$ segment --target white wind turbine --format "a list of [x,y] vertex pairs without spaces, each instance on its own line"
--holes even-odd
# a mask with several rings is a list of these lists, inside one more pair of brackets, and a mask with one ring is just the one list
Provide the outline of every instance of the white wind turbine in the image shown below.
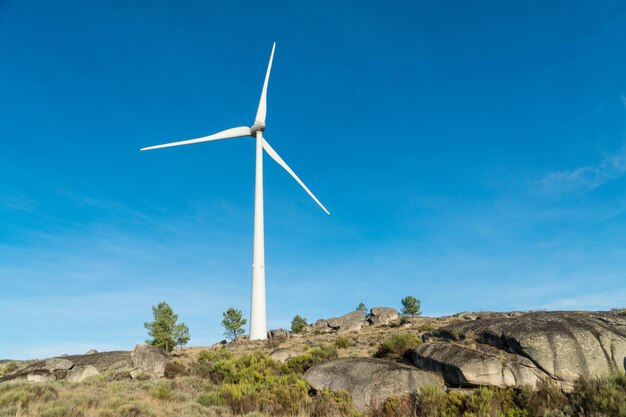
[[263,149],[297,181],[321,208],[328,214],[329,212],[263,137],[266,126],[266,100],[268,83],[275,49],[274,42],[255,120],[253,127],[235,127],[209,136],[143,148],[141,151],[192,144],[203,142],[249,136],[256,138],[255,210],[254,215],[253,268],[250,332],[250,340],[267,339],[266,308],[264,258],[264,215],[263,192]]

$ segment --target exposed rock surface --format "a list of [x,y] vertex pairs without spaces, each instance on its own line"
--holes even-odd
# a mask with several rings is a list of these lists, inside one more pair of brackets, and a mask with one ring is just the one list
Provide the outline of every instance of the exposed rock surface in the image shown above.
[[285,339],[290,337],[291,336],[291,332],[289,330],[285,329],[274,329],[268,331],[268,338],[271,339],[280,339],[284,338]]
[[292,349],[285,348],[281,348],[275,350],[269,354],[269,357],[279,362],[285,362],[291,358],[291,357],[296,356],[300,354],[301,353],[297,351]]
[[[0,378],[0,382],[7,381],[22,381],[41,382],[65,379],[69,377],[74,371],[79,372],[79,370],[91,366],[98,372],[112,370],[127,369],[132,367],[130,356],[130,352],[120,351],[106,352],[85,355],[68,355],[61,358],[51,358],[43,360],[34,361],[27,366],[13,373]],[[90,370],[86,372],[94,372]]]
[[354,311],[345,315],[335,318],[317,320],[314,327],[321,330],[323,333],[332,332],[344,333],[352,331],[356,331],[360,330],[362,326],[368,324],[365,320],[365,315],[359,311]]
[[442,381],[437,379],[433,374],[406,365],[379,359],[365,358],[342,358],[315,365],[305,372],[304,377],[315,390],[329,389],[334,390],[343,389],[349,392],[356,406],[364,410],[382,403],[388,396],[410,394],[417,392],[421,386],[426,384],[443,386]]
[[580,377],[597,377],[612,371],[626,369],[626,317],[608,312],[532,312],[523,314],[499,315],[453,324],[424,335],[426,343],[408,352],[405,356],[405,360],[420,368],[441,373],[449,386],[473,386],[477,385],[510,386],[536,385],[540,380],[551,380],[566,391],[571,390],[576,379]]
[[509,312],[470,312],[465,311],[465,312],[456,313],[452,317],[462,318],[466,320],[478,320],[488,318],[507,318],[516,317],[526,313],[517,311]]
[[399,314],[397,310],[393,308],[385,307],[375,307],[370,310],[370,314],[367,318],[368,322],[373,325],[387,324],[396,320],[399,318]]
[[97,353],[99,352],[95,349],[91,349],[84,354],[88,355]]
[[92,365],[79,365],[73,367],[68,373],[66,379],[71,382],[81,382],[87,378],[93,376],[98,375],[99,371]]
[[138,344],[134,349],[130,356],[134,367],[139,368],[157,377],[164,377],[165,367],[171,356],[163,350],[155,346],[144,344]]
[[43,368],[48,370],[52,372],[57,371],[66,371],[73,367],[75,363],[65,358],[49,358],[51,359],[46,359],[44,363]]

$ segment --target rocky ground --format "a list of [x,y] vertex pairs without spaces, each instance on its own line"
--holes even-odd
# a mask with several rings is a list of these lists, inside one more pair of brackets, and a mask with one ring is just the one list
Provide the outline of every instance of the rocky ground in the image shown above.
[[[157,380],[164,377],[167,363],[175,362],[186,369],[193,369],[202,351],[218,351],[225,347],[238,358],[254,352],[260,352],[279,362],[289,363],[290,358],[303,358],[317,347],[330,346],[337,350],[334,358],[312,365],[304,374],[304,380],[317,392],[347,390],[357,408],[365,410],[383,402],[390,396],[415,393],[425,385],[439,387],[445,390],[485,387],[539,389],[548,383],[564,392],[572,391],[578,379],[603,377],[613,372],[623,372],[626,367],[626,310],[603,312],[558,312],[460,313],[453,316],[401,318],[395,309],[374,308],[367,317],[357,311],[336,318],[320,319],[302,334],[296,334],[281,329],[270,331],[270,339],[266,341],[249,341],[242,339],[209,347],[190,347],[168,355],[151,346],[139,345],[131,352],[99,352],[17,363],[7,362],[0,363],[0,370],[6,369],[0,382],[46,382],[62,380],[80,382],[104,373],[118,379]],[[380,347],[390,345],[388,352]],[[9,363],[14,368],[6,373]]]

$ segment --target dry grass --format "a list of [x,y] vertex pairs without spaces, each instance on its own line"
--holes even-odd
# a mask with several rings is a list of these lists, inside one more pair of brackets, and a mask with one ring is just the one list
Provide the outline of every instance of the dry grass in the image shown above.
[[[455,317],[439,317],[435,318],[425,317],[415,317],[412,323],[400,324],[399,320],[389,325],[364,326],[360,331],[340,334],[334,333],[314,334],[312,329],[302,334],[296,334],[276,346],[266,341],[247,341],[231,342],[226,345],[236,356],[257,352],[268,354],[277,348],[287,348],[304,353],[310,349],[323,345],[341,346],[338,351],[338,357],[372,357],[386,338],[401,333],[412,333],[419,337],[426,332],[463,320]],[[199,353],[205,350],[219,348],[219,347],[189,347],[178,353],[176,358],[187,364],[195,362]],[[350,345],[344,347],[343,339],[350,340]]]
[[[292,415],[296,416],[325,415],[340,417],[360,416],[343,394],[321,394],[314,398],[309,398],[307,394],[308,386],[301,378],[301,372],[319,356],[323,358],[331,352],[333,357],[372,357],[384,340],[389,337],[401,333],[410,333],[418,337],[426,331],[449,324],[450,318],[415,318],[414,323],[362,327],[362,331],[342,334],[316,334],[311,330],[281,341],[249,341],[231,342],[226,346],[234,358],[240,358],[244,363],[251,354],[267,355],[277,348],[288,348],[303,353],[302,357],[285,365],[272,381],[263,379],[260,387],[257,382],[253,383],[232,384],[192,375],[201,352],[218,350],[223,346],[205,347],[190,347],[174,353],[176,365],[171,371],[172,380],[148,381],[115,380],[115,376],[103,374],[91,378],[79,385],[63,381],[33,384],[23,383],[12,383],[0,384],[0,417],[163,417],[167,416],[188,417],[229,417],[235,415],[261,416],[272,415]],[[294,407],[286,411],[266,410],[268,414],[261,414],[268,401],[272,402],[273,395],[293,396]],[[246,391],[240,399],[236,398],[244,388],[252,390],[250,395]],[[248,398],[254,399],[254,403],[246,404]]]

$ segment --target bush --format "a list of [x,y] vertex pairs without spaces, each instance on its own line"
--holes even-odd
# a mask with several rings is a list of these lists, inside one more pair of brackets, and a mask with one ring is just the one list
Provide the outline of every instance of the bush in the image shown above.
[[[443,416],[443,410],[445,410],[447,405],[447,396],[445,392],[438,387],[429,385],[425,385],[420,388],[416,399],[418,415],[422,417],[436,417]],[[456,409],[456,414],[448,414],[449,417],[460,415],[460,409]]]
[[345,349],[349,347],[351,347],[355,344],[353,340],[345,337],[339,337],[334,341],[334,346],[338,349]]
[[585,416],[601,416],[622,417],[626,417],[626,375],[621,370],[604,378],[598,379],[581,379],[576,382],[570,400],[572,407],[576,410],[585,410]]
[[322,345],[322,346],[310,350],[305,354],[292,357],[283,365],[288,372],[303,373],[316,363],[320,363],[332,359],[337,358],[337,350],[331,346]]
[[197,399],[198,403],[205,406],[227,406],[234,414],[245,414],[255,411],[259,411],[273,415],[298,415],[311,401],[308,395],[309,386],[300,375],[268,376],[255,382],[250,381],[234,383],[226,383],[220,386],[216,391],[200,394]]
[[422,324],[416,329],[420,332],[430,332],[434,330],[435,330],[435,326],[430,322],[426,322]]
[[205,378],[211,378],[212,367],[214,363],[222,360],[226,360],[230,359],[234,357],[233,353],[225,347],[215,350],[207,350],[200,352],[194,365],[194,373],[198,376]]
[[167,363],[165,367],[164,376],[169,379],[173,379],[177,377],[180,377],[189,375],[189,372],[185,364],[178,360],[174,360]]
[[6,384],[0,385],[0,407],[12,406],[24,407],[33,402],[49,402],[58,398],[58,390],[49,385],[22,383],[16,383],[14,384]]
[[278,337],[268,338],[266,342],[267,346],[267,347],[273,350],[278,348],[278,347],[288,339],[284,336],[276,336]]
[[128,403],[130,404],[125,404],[121,406],[115,410],[115,417],[151,417],[154,415],[150,409],[146,406],[142,404],[132,403]]
[[399,359],[407,350],[419,345],[421,341],[418,336],[412,333],[399,333],[386,338],[375,353],[374,357],[378,358]]
[[18,370],[19,369],[19,365],[14,361],[9,361],[0,367],[0,376],[10,374]]
[[535,390],[528,386],[524,387],[518,394],[518,401],[521,407],[527,410],[531,416],[556,417],[568,415],[572,415],[571,411],[571,407],[568,402],[568,398],[555,384],[548,381],[539,385]]
[[385,400],[380,409],[371,411],[372,417],[411,417],[416,416],[416,400],[414,396],[408,395],[401,396],[391,396]]
[[348,392],[344,390],[331,391],[329,390],[322,390],[317,393],[310,408],[310,416],[315,417],[333,417],[337,416],[342,417],[358,417],[363,415],[356,409]]
[[155,399],[163,401],[167,401],[171,400],[173,396],[172,387],[170,383],[159,383],[151,388],[150,388],[148,392],[151,397]]

